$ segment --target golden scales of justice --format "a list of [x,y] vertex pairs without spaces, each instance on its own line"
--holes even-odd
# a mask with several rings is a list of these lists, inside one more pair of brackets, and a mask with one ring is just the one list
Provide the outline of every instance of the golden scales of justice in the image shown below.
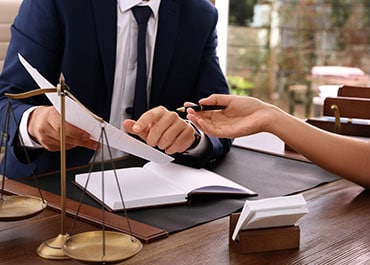
[[[86,262],[100,262],[100,263],[121,261],[129,258],[137,254],[142,248],[142,244],[139,240],[132,236],[131,228],[125,207],[124,208],[129,229],[130,234],[105,230],[104,209],[102,205],[102,230],[98,231],[89,231],[73,235],[69,235],[66,231],[65,227],[66,219],[66,147],[65,116],[65,97],[67,96],[83,107],[83,105],[70,93],[67,85],[65,84],[63,75],[61,73],[59,83],[56,88],[48,88],[38,89],[19,94],[4,94],[10,99],[22,99],[46,93],[53,93],[57,92],[60,98],[61,129],[60,127],[61,148],[61,230],[59,235],[42,243],[37,250],[38,255],[43,258],[48,259],[62,260],[70,258]],[[29,217],[34,215],[46,208],[47,204],[43,198],[40,190],[40,198],[21,196],[7,196],[3,195],[5,179],[6,157],[6,143],[3,161],[4,167],[0,204],[1,213],[0,216],[0,221],[21,219]],[[104,128],[104,122],[102,118],[98,117],[85,108],[95,119],[101,123],[101,132],[100,141],[103,145],[105,141],[109,147],[108,140]],[[102,172],[102,193],[104,202],[104,169]],[[80,204],[82,203],[82,197],[85,193],[90,176],[89,176],[82,194]],[[8,133],[9,118],[6,118],[7,123],[4,130]],[[75,226],[80,207],[75,216],[73,227]],[[10,116],[11,107],[8,107],[7,117]],[[122,193],[120,189],[119,190],[123,206],[124,205]],[[1,142],[1,147],[3,144],[3,136]],[[116,175],[116,181],[118,186],[118,179]],[[96,152],[93,159],[95,162]],[[108,149],[110,155],[110,149]]]

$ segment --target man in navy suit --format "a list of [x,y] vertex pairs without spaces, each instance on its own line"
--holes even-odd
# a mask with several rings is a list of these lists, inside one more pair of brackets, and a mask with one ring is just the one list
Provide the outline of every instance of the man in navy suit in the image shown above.
[[[217,37],[215,29],[217,22],[217,10],[208,0],[47,0],[24,0],[11,29],[12,36],[0,80],[0,120],[3,125],[6,110],[7,100],[3,93],[18,93],[39,88],[17,59],[18,52],[47,79],[56,85],[62,72],[72,94],[90,110],[115,126],[138,136],[148,143],[175,157],[178,161],[193,166],[202,167],[222,156],[230,150],[231,140],[209,137],[201,133],[190,123],[174,111],[186,101],[194,102],[213,93],[224,94],[228,93],[228,86],[220,69],[216,53]],[[59,169],[60,145],[59,138],[60,116],[44,95],[24,100],[12,100],[12,105],[18,126],[10,121],[6,177],[16,178],[30,175],[30,168],[21,146],[26,146],[32,162],[31,167],[36,174]],[[147,5],[151,9],[146,40],[148,87],[148,110],[136,121],[131,119],[136,71],[136,45],[137,28],[131,8],[137,5]],[[85,164],[90,161],[95,150],[100,149],[99,144],[90,139],[89,134],[67,123],[67,167]]]

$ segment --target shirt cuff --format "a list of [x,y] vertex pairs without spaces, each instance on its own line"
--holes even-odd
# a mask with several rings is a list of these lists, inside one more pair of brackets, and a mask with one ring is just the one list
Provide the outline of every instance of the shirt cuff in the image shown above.
[[29,117],[33,110],[37,108],[37,106],[27,109],[24,113],[23,113],[19,127],[19,141],[20,145],[25,147],[32,148],[42,148],[42,146],[38,143],[31,139],[31,138],[28,133],[27,126]]

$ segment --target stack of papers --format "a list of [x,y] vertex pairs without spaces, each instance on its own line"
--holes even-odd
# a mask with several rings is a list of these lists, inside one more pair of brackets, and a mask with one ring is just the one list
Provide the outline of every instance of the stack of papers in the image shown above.
[[276,227],[292,226],[303,216],[308,213],[308,209],[306,207],[306,202],[303,196],[299,194],[300,195],[276,197],[258,200],[247,200],[245,203],[232,236],[232,240],[236,240],[239,232],[241,230]]

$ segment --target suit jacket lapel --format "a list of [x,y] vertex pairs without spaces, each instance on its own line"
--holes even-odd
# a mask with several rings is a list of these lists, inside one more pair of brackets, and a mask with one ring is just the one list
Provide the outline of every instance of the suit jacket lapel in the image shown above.
[[114,0],[92,0],[92,5],[96,23],[96,27],[98,39],[103,66],[104,74],[106,82],[106,86],[108,91],[108,95],[112,96],[114,78],[115,64],[116,51],[117,27],[117,2]]
[[153,64],[152,83],[150,101],[150,107],[153,107],[159,104],[160,99],[161,95],[161,89],[163,85],[166,75],[170,66],[170,63],[174,49],[177,33],[178,26],[180,15],[180,0],[162,0],[160,5],[159,12],[159,20]]

